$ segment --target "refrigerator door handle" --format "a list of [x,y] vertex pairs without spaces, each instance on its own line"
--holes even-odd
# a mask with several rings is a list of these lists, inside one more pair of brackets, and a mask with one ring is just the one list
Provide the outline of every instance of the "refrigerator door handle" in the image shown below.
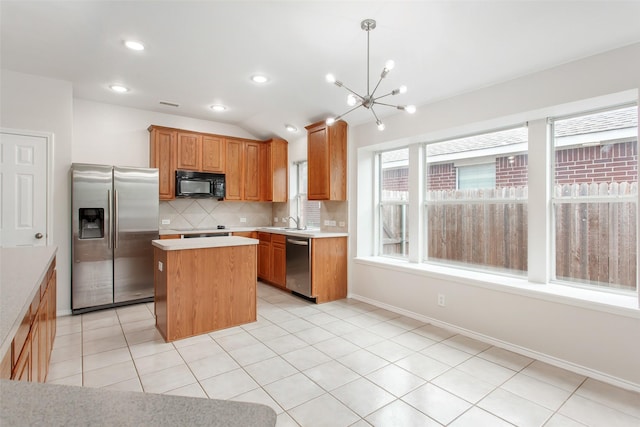
[[113,219],[114,229],[114,249],[118,248],[119,240],[119,218],[118,195],[118,191],[114,189],[114,215]]
[[110,249],[112,248],[113,234],[113,228],[111,224],[112,218],[113,218],[112,213],[112,205],[111,194],[110,190],[107,190],[107,209],[109,221],[107,222],[108,228],[108,248]]

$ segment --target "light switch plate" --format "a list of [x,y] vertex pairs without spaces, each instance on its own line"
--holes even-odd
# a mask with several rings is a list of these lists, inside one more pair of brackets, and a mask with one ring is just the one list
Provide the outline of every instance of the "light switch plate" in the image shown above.
[[345,227],[346,225],[347,224],[343,221],[340,221],[339,224],[340,227]]
[[158,270],[162,272],[163,270],[163,264],[160,260],[158,263]]
[[161,223],[163,224],[161,225],[169,225],[171,221],[169,220],[171,219],[162,219]]
[[246,223],[247,221],[245,217],[241,217],[240,220],[241,223]]

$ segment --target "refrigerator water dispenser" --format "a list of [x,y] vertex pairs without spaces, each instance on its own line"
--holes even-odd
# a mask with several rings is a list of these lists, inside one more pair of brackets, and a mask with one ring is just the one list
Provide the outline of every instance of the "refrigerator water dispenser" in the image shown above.
[[104,208],[79,208],[79,221],[78,221],[80,228],[78,231],[79,239],[89,239],[104,238]]

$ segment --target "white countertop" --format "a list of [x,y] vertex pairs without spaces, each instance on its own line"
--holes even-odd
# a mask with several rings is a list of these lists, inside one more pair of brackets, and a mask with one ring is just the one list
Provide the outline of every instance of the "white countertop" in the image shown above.
[[0,358],[4,356],[10,347],[11,342],[21,323],[46,274],[48,267],[54,258],[57,251],[57,246],[48,246],[46,247],[34,247],[0,248]]
[[218,237],[209,237],[185,239],[175,239],[153,240],[152,245],[164,251],[180,250],[199,249],[221,247],[252,245],[256,245],[260,242],[256,239],[254,239],[236,236],[222,236]]

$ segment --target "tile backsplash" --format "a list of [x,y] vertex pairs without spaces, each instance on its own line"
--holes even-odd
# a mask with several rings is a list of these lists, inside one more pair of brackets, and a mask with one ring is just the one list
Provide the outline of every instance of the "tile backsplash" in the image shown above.
[[[161,230],[168,229],[178,230],[201,229],[214,229],[218,225],[247,227],[268,226],[272,224],[272,202],[227,202],[208,199],[177,199],[170,201],[161,201],[159,205],[159,226]],[[169,220],[171,224],[162,224],[162,220]],[[243,217],[247,222],[242,222]]]
[[[293,202],[285,203],[259,202],[227,202],[208,199],[178,199],[170,201],[159,201],[159,230],[215,229],[218,225],[224,225],[228,227],[237,227],[284,226],[294,226],[287,221],[282,223],[282,219],[294,214],[290,212]],[[321,202],[320,216],[321,220],[320,230],[330,232],[348,232],[348,202]],[[328,226],[324,224],[324,220],[335,221],[336,226]],[[162,220],[169,220],[171,224],[162,224]],[[274,217],[279,219],[279,223],[273,223]],[[243,217],[246,222],[241,222]]]

